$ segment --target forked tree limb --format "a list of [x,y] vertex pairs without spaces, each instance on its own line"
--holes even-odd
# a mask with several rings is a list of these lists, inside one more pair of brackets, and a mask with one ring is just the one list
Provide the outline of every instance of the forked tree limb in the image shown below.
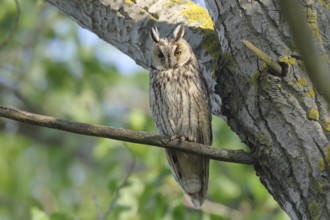
[[165,148],[171,148],[207,157],[214,160],[246,164],[254,164],[255,161],[251,153],[244,152],[243,150],[229,150],[221,148],[218,148],[191,142],[175,140],[171,140],[170,137],[144,132],[139,132],[121,128],[116,128],[108,126],[94,125],[85,123],[75,122],[43,115],[35,114],[28,112],[4,106],[0,106],[0,116],[6,118],[22,122],[39,126],[46,127],[69,132],[85,135],[106,138],[129,142],[155,146]]

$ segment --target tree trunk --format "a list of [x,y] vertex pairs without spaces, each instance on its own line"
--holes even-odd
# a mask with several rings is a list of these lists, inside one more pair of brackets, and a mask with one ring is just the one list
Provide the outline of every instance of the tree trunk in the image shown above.
[[[302,62],[296,58],[297,53],[292,42],[289,29],[280,13],[278,2],[269,0],[259,1],[218,1],[208,0],[207,6],[213,19],[223,52],[217,76],[217,82],[220,88],[219,92],[223,101],[223,113],[227,118],[229,125],[238,133],[240,137],[253,151],[258,163],[255,167],[257,174],[268,190],[292,219],[330,219],[330,197],[329,184],[330,146],[329,142],[330,134],[329,108],[326,102],[316,91],[305,72]],[[330,34],[329,15],[329,10],[323,15],[325,8],[315,3],[302,6],[309,25],[312,29],[314,39],[328,51],[323,54],[329,54],[329,41],[326,37]],[[284,77],[273,76],[270,69],[242,45],[242,39],[248,40],[274,59],[284,63],[288,68]],[[322,34],[319,27],[322,27]]]
[[[148,31],[153,26],[157,26],[162,36],[167,35],[179,23],[184,23],[188,29],[186,38],[194,49],[211,91],[215,88],[211,73],[215,72],[218,85],[213,96],[213,111],[218,114],[221,102],[216,94],[220,94],[223,103],[221,112],[226,118],[230,126],[251,149],[257,162],[255,169],[263,184],[292,219],[330,219],[330,124],[329,107],[323,97],[318,93],[305,72],[304,66],[292,41],[290,31],[280,11],[277,2],[273,0],[241,0],[231,1],[207,0],[206,4],[213,21],[214,29],[206,10],[188,1],[142,0],[115,1],[111,0],[90,1],[70,0],[46,0],[74,19],[80,24],[133,58],[137,63],[146,68],[149,67],[151,42]],[[305,1],[302,7],[317,44],[321,45],[324,59],[329,62],[330,13],[328,0]],[[249,41],[275,60],[281,63],[284,75],[280,77],[274,75],[270,69],[243,45],[242,39]]]

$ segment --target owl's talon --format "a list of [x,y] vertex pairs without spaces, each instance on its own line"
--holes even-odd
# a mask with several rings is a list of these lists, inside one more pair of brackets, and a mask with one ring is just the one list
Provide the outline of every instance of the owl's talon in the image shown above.
[[173,135],[170,137],[170,141],[178,140],[180,143],[184,141],[186,141],[186,137],[183,136]]
[[179,137],[175,135],[171,135],[173,136],[170,136],[170,141],[173,141]]
[[179,138],[180,142],[186,141],[186,137],[182,136],[180,137]]

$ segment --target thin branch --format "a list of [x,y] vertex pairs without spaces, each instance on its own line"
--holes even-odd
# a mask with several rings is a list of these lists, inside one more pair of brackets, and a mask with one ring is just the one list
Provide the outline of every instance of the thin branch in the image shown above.
[[250,42],[246,40],[242,40],[243,44],[252,52],[260,59],[265,62],[267,66],[273,70],[277,76],[281,76],[283,75],[282,70],[282,66],[281,68],[280,64],[275,61],[269,56],[254,45]]
[[107,126],[86,124],[86,123],[73,122],[48,116],[35,114],[20,110],[4,106],[0,106],[0,116],[22,122],[26,123],[70,132],[84,135],[100,137],[124,141],[129,142],[156,146],[164,148],[170,148],[178,150],[196,154],[207,157],[214,160],[246,164],[255,164],[255,161],[251,153],[248,153],[242,150],[228,150],[221,148],[216,148],[201,144],[191,142],[176,140],[172,140],[167,136],[160,135],[143,132],[132,131],[127,129],[117,128]]
[[94,188],[93,193],[92,197],[93,195],[93,200],[96,211],[97,217],[96,219],[98,220],[102,220],[102,213],[100,207],[97,193],[95,189]]
[[125,177],[123,181],[119,187],[117,188],[115,192],[112,200],[109,207],[106,211],[101,219],[101,220],[106,219],[110,216],[119,197],[119,193],[123,187],[124,188],[128,183],[128,179],[132,174],[136,163],[136,159],[134,155],[130,149],[129,149],[126,144],[126,147],[129,151],[130,152],[132,157],[132,161],[129,168],[128,172]]
[[136,161],[136,159],[133,153],[127,145],[128,144],[124,144],[125,148],[130,152],[132,159],[132,161],[129,167],[128,173],[126,175],[123,181],[117,189],[115,190],[113,198],[107,210],[103,213],[101,211],[99,204],[98,198],[96,193],[94,190],[93,197],[93,198],[97,213],[97,220],[102,220],[106,219],[110,216],[119,197],[119,194],[122,189],[126,186],[127,186],[129,177],[131,176],[135,167]]

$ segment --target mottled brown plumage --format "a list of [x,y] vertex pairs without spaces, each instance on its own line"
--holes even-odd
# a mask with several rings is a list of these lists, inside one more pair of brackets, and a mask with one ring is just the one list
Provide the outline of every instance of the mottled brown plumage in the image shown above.
[[[174,31],[172,39],[164,38],[160,38],[159,34],[157,29],[152,28],[151,33],[151,37],[155,44],[152,51],[152,62],[150,76],[150,104],[152,113],[157,127],[160,134],[168,135],[174,138],[183,138],[187,140],[204,144],[211,145],[212,140],[211,121],[211,109],[209,96],[205,81],[200,71],[197,60],[189,44],[183,39],[184,31],[184,25],[179,25]],[[195,207],[199,207],[204,201],[208,186],[209,159],[191,154],[167,149],[166,151],[169,164],[176,180],[187,195],[191,197],[192,202]]]

